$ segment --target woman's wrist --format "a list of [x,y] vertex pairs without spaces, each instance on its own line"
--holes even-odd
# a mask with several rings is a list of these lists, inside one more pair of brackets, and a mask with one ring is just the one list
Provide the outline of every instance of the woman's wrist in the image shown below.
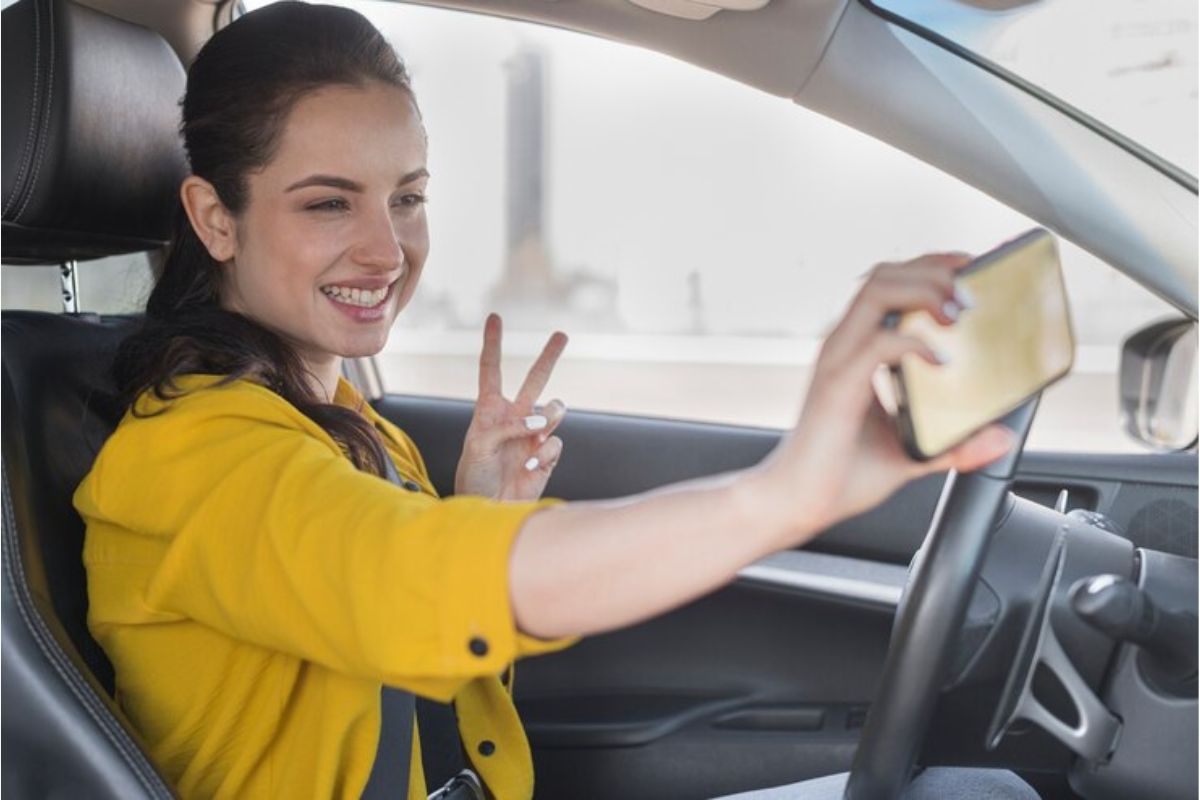
[[770,456],[765,462],[741,472],[729,488],[732,500],[738,510],[739,518],[744,519],[746,529],[755,528],[763,538],[765,554],[796,547],[814,537],[819,530],[804,508],[803,489],[781,473],[778,463]]

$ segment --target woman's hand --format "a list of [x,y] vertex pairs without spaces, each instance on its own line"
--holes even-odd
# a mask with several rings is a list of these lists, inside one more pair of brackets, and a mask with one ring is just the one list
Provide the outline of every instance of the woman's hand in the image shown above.
[[511,402],[503,396],[501,380],[501,318],[493,312],[486,321],[480,362],[479,393],[456,473],[455,494],[479,495],[501,500],[534,500],[540,497],[551,474],[561,455],[563,442],[552,434],[566,414],[565,405],[559,400],[553,400],[540,410],[534,407],[568,341],[565,333],[555,332],[530,370],[520,390]]
[[996,459],[1014,445],[1012,433],[995,425],[945,455],[923,464],[910,459],[873,394],[872,377],[879,364],[893,364],[908,352],[935,363],[938,357],[922,342],[882,327],[887,312],[925,309],[943,324],[951,324],[966,304],[955,292],[955,271],[969,261],[961,255],[934,255],[876,268],[822,348],[799,422],[765,461],[756,467],[665,487],[635,497],[609,501],[574,502],[530,515],[523,526],[510,555],[510,585],[513,613],[522,632],[541,637],[592,634],[634,623],[679,605],[729,582],[741,568],[776,550],[796,546],[840,520],[876,505],[908,480],[930,472],[949,469],[970,470]]
[[887,313],[923,309],[944,326],[953,324],[960,313],[971,313],[955,286],[955,273],[971,260],[962,254],[935,254],[896,264],[883,264],[875,268],[822,348],[799,422],[751,479],[759,491],[754,493],[779,519],[789,538],[781,546],[791,546],[843,519],[872,508],[908,481],[926,474],[953,469],[966,472],[988,464],[1008,451],[1014,444],[1012,432],[994,424],[943,455],[924,463],[909,458],[891,421],[875,397],[871,378],[880,364],[892,365],[910,352],[931,363],[940,363],[939,357],[923,341],[882,327]]

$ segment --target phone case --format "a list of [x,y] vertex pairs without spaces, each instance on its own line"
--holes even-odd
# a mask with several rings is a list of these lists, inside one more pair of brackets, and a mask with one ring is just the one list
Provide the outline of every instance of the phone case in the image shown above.
[[[903,446],[910,457],[919,461],[927,461],[947,451],[1013,410],[1033,396],[1069,373],[1073,362],[1073,356],[1066,368],[1050,376],[1031,391],[990,419],[966,434],[948,447],[936,452],[926,452],[920,446],[913,422],[903,366],[899,364],[890,366],[891,383],[896,409],[894,417]],[[1053,238],[1053,234],[1042,228],[1035,228],[1028,231],[981,256],[960,271],[962,277],[985,270],[1001,261],[1010,254],[1045,237]],[[884,321],[885,327],[894,328],[900,326],[901,314],[888,314]],[[1074,347],[1074,333],[1068,312],[1066,323],[1073,353]]]

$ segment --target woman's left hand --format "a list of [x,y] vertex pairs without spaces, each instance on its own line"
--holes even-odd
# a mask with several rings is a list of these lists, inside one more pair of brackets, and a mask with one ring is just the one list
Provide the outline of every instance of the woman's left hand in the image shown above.
[[510,402],[501,392],[501,318],[493,312],[486,321],[480,362],[479,393],[456,473],[455,494],[479,495],[501,500],[529,501],[539,498],[561,454],[563,442],[552,434],[566,414],[565,405],[557,398],[539,410],[535,405],[568,341],[564,333],[556,332],[551,336],[514,399]]

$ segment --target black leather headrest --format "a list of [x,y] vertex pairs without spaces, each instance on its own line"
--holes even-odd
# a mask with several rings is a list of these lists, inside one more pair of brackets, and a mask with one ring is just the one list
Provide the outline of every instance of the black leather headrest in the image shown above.
[[2,74],[3,240],[0,255],[6,263],[54,263],[157,248],[168,238],[179,184],[188,169],[178,129],[178,103],[185,90],[185,72],[170,46],[157,33],[64,0],[21,0],[2,11]]

